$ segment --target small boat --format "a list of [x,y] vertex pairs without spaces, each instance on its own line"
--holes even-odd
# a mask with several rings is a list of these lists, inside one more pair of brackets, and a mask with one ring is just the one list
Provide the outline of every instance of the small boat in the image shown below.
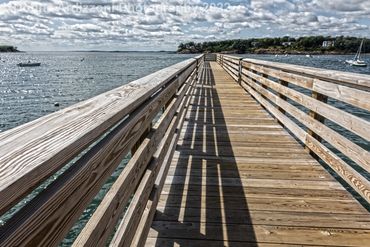
[[366,67],[367,65],[365,61],[363,60],[361,60],[361,54],[364,41],[365,40],[362,40],[359,48],[353,60],[346,60],[346,63],[351,65],[352,66],[362,67]]
[[26,63],[18,63],[17,65],[20,67],[36,67],[41,65],[41,63],[31,63],[30,61]]
[[306,57],[308,58],[312,58],[312,55],[311,54],[307,54]]

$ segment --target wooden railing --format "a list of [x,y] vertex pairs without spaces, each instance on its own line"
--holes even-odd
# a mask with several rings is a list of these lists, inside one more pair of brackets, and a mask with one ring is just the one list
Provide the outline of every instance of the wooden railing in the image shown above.
[[[308,67],[285,64],[252,59],[242,59],[238,57],[217,54],[217,62],[248,92],[302,143],[309,152],[325,163],[364,199],[370,204],[370,182],[366,177],[370,171],[370,155],[369,151],[370,129],[370,76]],[[364,145],[359,145],[354,139],[361,140]]]
[[[0,246],[57,246],[64,238],[127,154],[133,149],[130,160],[100,203],[73,244],[75,246],[104,246],[113,235],[110,246],[137,246],[142,245],[150,226],[176,144],[178,137],[178,131],[183,123],[193,87],[203,63],[203,56],[198,56],[167,68],[128,84],[24,125],[0,134],[0,215],[6,215],[15,208],[20,208],[0,228]],[[29,200],[29,194],[36,195]]]

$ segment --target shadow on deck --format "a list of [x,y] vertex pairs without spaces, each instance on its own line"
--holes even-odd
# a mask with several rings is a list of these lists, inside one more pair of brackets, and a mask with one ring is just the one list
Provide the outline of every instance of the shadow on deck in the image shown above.
[[[338,246],[338,244],[361,243],[370,236],[370,219],[366,210],[315,160],[278,123],[217,64],[206,62],[202,75],[194,90],[187,116],[157,209],[145,246],[167,247],[172,246],[255,246],[262,244],[270,246],[283,245],[320,244]],[[336,205],[335,211],[331,205]]]
[[[162,196],[168,192],[164,208],[162,199],[159,206],[156,215],[156,221],[152,227],[159,232],[157,241],[155,246],[174,246],[176,242],[182,246],[190,245],[189,239],[197,239],[197,243],[192,243],[200,246],[205,244],[210,245],[209,240],[215,240],[213,245],[222,246],[226,245],[236,246],[227,240],[240,231],[235,223],[243,224],[243,238],[251,242],[248,246],[257,246],[255,236],[251,222],[247,202],[232,147],[218,93],[215,87],[215,78],[209,63],[206,63],[200,80],[202,83],[197,85],[194,91],[182,139],[177,147],[178,155],[174,157],[176,165],[172,165],[168,177],[172,180],[171,187],[165,186]],[[224,178],[232,178],[233,186],[223,184]],[[180,236],[176,239],[169,239],[169,229],[172,236]],[[207,243],[201,242],[208,239]]]

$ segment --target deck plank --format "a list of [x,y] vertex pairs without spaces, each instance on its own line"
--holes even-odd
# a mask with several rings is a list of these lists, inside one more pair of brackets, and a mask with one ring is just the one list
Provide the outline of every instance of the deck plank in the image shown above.
[[311,156],[304,149],[289,133],[278,124],[252,96],[247,93],[215,62],[205,63],[206,72],[197,85],[191,98],[188,112],[169,171],[157,208],[156,214],[145,246],[307,246],[366,246],[370,241],[370,214],[356,199]]

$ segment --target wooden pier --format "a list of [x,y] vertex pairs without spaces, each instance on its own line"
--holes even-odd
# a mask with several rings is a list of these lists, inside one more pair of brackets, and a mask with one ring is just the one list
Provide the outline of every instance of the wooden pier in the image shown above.
[[[220,55],[209,54],[190,59],[86,101],[0,134],[0,214],[6,215],[15,207],[21,208],[0,228],[0,246],[58,246],[113,173],[119,174],[85,224],[75,240],[73,246],[254,246],[368,246],[370,242],[370,184],[369,180],[370,162],[369,144],[370,136],[370,76]],[[123,168],[119,168],[122,160],[130,152],[128,164]],[[28,194],[35,194],[35,188],[38,194],[24,200]]]

